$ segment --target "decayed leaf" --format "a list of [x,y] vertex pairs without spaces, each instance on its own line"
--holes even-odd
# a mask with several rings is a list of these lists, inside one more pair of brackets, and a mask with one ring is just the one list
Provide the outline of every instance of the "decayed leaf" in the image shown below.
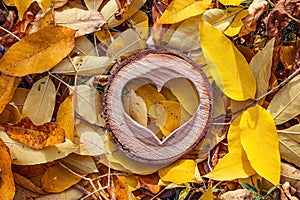
[[245,58],[237,49],[229,39],[225,36],[217,29],[203,20],[200,20],[200,43],[206,60],[208,64],[210,74],[211,74],[219,87],[226,95],[232,99],[240,101],[250,99],[255,97],[256,89],[256,82],[252,72]]
[[48,169],[47,170],[43,175],[41,179],[41,185],[42,189],[46,192],[58,193],[63,191],[69,188],[73,185],[79,182],[81,179],[80,177],[70,172],[70,171],[58,164]]
[[15,192],[15,188],[13,175],[11,169],[11,159],[9,150],[6,146],[4,142],[0,139],[0,160],[1,178],[0,193],[0,197],[3,199],[12,200],[14,196]]
[[193,115],[196,111],[198,107],[200,102],[199,95],[194,86],[192,82],[185,78],[178,78],[170,80],[169,80],[166,85],[166,87],[170,89],[170,90],[178,100],[179,102],[187,112],[191,115]]
[[130,90],[129,93],[123,96],[123,105],[125,110],[130,116],[133,119],[140,124],[146,127],[147,127],[148,118],[147,113],[147,108],[145,103],[143,99],[139,96],[132,90]]
[[98,9],[103,1],[104,0],[84,0],[86,7],[90,10],[98,10]]
[[204,176],[210,178],[216,180],[232,180],[238,178],[246,178],[256,173],[252,167],[242,146],[241,142],[240,133],[240,129],[239,127],[242,116],[243,115],[239,115],[231,124],[229,129],[227,139],[228,137],[228,147],[229,153],[224,156],[218,163],[213,170],[213,171]]
[[240,31],[240,30],[243,25],[242,19],[248,15],[248,12],[249,11],[241,9],[243,10],[238,11],[232,22],[227,28],[224,32],[227,36],[232,36],[230,37],[237,35]]
[[62,163],[66,166],[73,171],[77,173],[83,174],[96,173],[98,172],[98,170],[94,161],[92,157],[88,156],[81,155],[75,154],[73,153],[62,159],[61,160]]
[[1,131],[0,132],[0,137],[7,145],[10,150],[12,161],[13,164],[20,165],[33,165],[37,164],[50,162],[64,157],[71,153],[76,151],[78,148],[78,146],[74,145],[70,140],[66,140],[66,142],[62,143],[52,146],[47,147],[41,150],[31,149],[33,148],[28,147],[21,143],[11,139],[5,132]]
[[199,41],[199,29],[198,25],[197,25],[200,19],[200,16],[195,16],[183,21],[172,35],[167,45],[172,48],[176,49],[180,51],[188,51],[195,50],[200,48]]
[[65,26],[74,30],[78,30],[75,35],[76,37],[91,33],[92,33],[101,29],[101,28],[106,22],[103,18],[103,16],[98,11],[94,10],[84,10],[79,8],[73,7],[65,6],[56,10],[55,11],[55,19],[56,24],[60,24],[63,26]]
[[171,24],[179,22],[194,16],[202,14],[208,7],[211,2],[211,0],[173,0],[168,6],[161,17],[159,18],[158,23],[163,24]]
[[70,75],[74,75],[75,74],[85,76],[91,76],[95,75],[106,74],[110,68],[112,64],[116,63],[115,59],[105,56],[100,57],[94,56],[76,56],[71,59],[71,62],[69,58],[65,59],[56,66],[52,71],[52,73],[58,73]]
[[12,99],[16,89],[21,80],[20,78],[16,77],[9,76],[2,74],[0,76],[0,112],[1,114],[5,107],[10,101]]
[[269,112],[262,107],[257,105],[247,109],[242,115],[240,122],[237,128],[237,133],[239,133],[241,138],[241,143],[246,153],[248,159],[251,165],[259,175],[263,177],[275,185],[279,184],[280,174],[280,163],[279,142],[275,124],[273,119]]
[[80,139],[79,139],[78,143],[79,147],[78,151],[76,151],[77,154],[84,155],[89,155],[93,156],[100,155],[106,153],[106,151],[103,139],[104,132],[103,129],[98,129],[97,131],[83,124],[80,124],[76,125],[76,132]]
[[263,13],[264,12],[268,10],[268,1],[264,0],[254,0],[250,5],[248,9],[249,13],[247,17],[243,19],[244,26],[241,29],[239,36],[247,35],[248,34],[252,31],[256,30],[257,22],[259,18]]
[[276,131],[279,133],[280,151],[282,158],[289,162],[294,164],[299,167],[300,167],[300,132],[299,130],[300,126],[298,123],[297,125],[290,127],[286,129]]
[[74,109],[77,114],[78,114],[84,119],[90,123],[102,126],[104,126],[104,120],[101,116],[102,108],[101,100],[99,92],[94,88],[87,85],[78,85],[77,87],[76,85],[75,105]]
[[[55,26],[48,26],[31,35],[27,35],[18,42],[13,45],[9,49],[1,59],[0,68],[0,72],[14,76],[24,76],[30,74],[37,73],[41,73],[46,71],[52,68],[66,56],[70,53],[74,46],[74,39],[75,31],[71,29],[65,27]],[[47,58],[47,62],[45,62],[45,58]]]
[[74,124],[73,105],[73,96],[68,96],[64,101],[59,107],[57,114],[57,118],[56,121],[60,126],[62,128],[65,130],[65,135],[66,139],[68,139],[72,141],[74,141]]
[[37,149],[42,149],[45,147],[54,145],[59,143],[63,143],[65,140],[65,133],[64,131],[58,124],[51,122],[46,123],[42,125],[37,126],[32,123],[28,117],[24,117],[26,118],[21,119],[21,121],[14,125],[2,125],[4,126],[9,137],[22,143],[32,148]]
[[147,0],[135,0],[131,2],[123,11],[124,12],[121,19],[117,17],[117,15],[119,12],[119,6],[117,2],[118,1],[108,1],[106,5],[101,9],[101,13],[103,14],[104,18],[108,23],[108,26],[113,27],[115,27],[121,24],[127,19],[138,11],[143,5],[146,1]]
[[282,88],[278,91],[271,101],[268,107],[268,111],[270,112],[274,119],[276,123],[277,124],[281,124],[297,116],[300,112],[300,80],[300,75],[299,75],[295,77],[288,83]]
[[146,43],[140,35],[139,29],[128,29],[120,34],[108,47],[107,52],[107,56],[110,57],[114,58],[118,58],[122,56],[127,57],[142,50],[146,48]]
[[[257,85],[256,98],[257,98],[263,95],[268,91],[269,81],[271,74],[272,61],[273,53],[275,38],[274,38],[268,42],[265,47],[254,56],[249,64],[252,71],[256,79]],[[259,103],[262,104],[263,102],[263,98]]]
[[51,120],[55,105],[56,89],[54,84],[50,78],[49,76],[46,77],[41,79],[36,82],[31,89],[28,94],[22,110],[22,115],[30,118],[34,124],[38,125],[44,123],[51,121]]
[[14,3],[17,8],[18,12],[19,19],[22,20],[23,18],[23,16],[24,14],[31,4],[32,0],[14,0]]
[[13,173],[13,177],[15,182],[19,185],[33,192],[40,194],[46,194],[42,189],[35,185],[35,184],[25,177],[20,175],[21,174],[15,173]]
[[166,182],[171,182],[177,184],[181,184],[194,181],[194,174],[196,163],[194,160],[182,159],[180,160],[179,160],[169,166],[166,167],[159,170],[158,173],[161,179]]

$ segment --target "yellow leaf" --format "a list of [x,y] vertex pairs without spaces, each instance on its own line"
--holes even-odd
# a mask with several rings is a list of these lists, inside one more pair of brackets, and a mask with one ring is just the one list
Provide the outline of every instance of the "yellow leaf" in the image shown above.
[[173,0],[169,5],[160,18],[159,17],[158,23],[163,24],[173,24],[184,20],[194,16],[202,14],[208,7],[211,2],[211,0]]
[[5,108],[1,114],[0,115],[0,123],[13,123],[13,124],[18,122],[20,121],[22,117],[17,107],[13,103],[9,103]]
[[14,0],[14,3],[17,8],[18,12],[19,19],[22,20],[23,18],[23,16],[24,14],[31,4],[32,0]]
[[221,90],[229,97],[235,100],[240,101],[255,97],[256,89],[256,83],[255,78],[246,60],[242,54],[238,50],[230,40],[225,36],[217,29],[210,24],[200,19],[200,43],[206,60],[209,68],[209,71],[212,76]]
[[69,171],[65,168],[58,164],[52,167],[47,169],[47,170],[43,175],[41,179],[41,185],[42,189],[46,192],[58,193],[63,191],[69,188],[73,185],[79,182],[81,179],[79,176],[75,175]]
[[199,95],[192,82],[185,78],[175,78],[177,79],[172,79],[167,82],[167,85],[166,85],[178,100],[179,102],[183,107],[190,115],[194,115],[198,107],[200,102]]
[[251,166],[246,154],[242,146],[240,139],[239,127],[241,119],[241,114],[231,123],[228,133],[228,147],[229,153],[224,156],[218,163],[213,170],[213,171],[206,175],[205,177],[220,181],[231,180],[238,178],[246,178],[256,173]]
[[0,76],[0,113],[2,113],[2,112],[7,104],[8,104],[13,97],[15,91],[17,87],[21,80],[21,79],[17,77],[13,77],[2,74]]
[[6,146],[4,142],[0,139],[0,165],[1,173],[0,177],[1,181],[0,188],[0,195],[1,199],[10,200],[12,200],[14,196],[15,192],[15,188],[13,176],[11,166],[11,159],[10,155],[9,150]]
[[224,5],[228,5],[235,6],[241,5],[239,4],[241,3],[245,0],[220,0],[218,1]]
[[90,10],[98,10],[98,9],[103,1],[104,0],[84,0],[86,7]]
[[177,184],[181,184],[193,181],[194,177],[196,162],[193,160],[185,159],[181,159],[170,165],[166,167],[159,170],[158,173],[161,179],[166,182],[171,182]]
[[[49,26],[42,29],[35,33],[26,36],[9,48],[5,55],[1,59],[0,68],[0,72],[14,76],[24,76],[30,74],[37,73],[41,73],[46,71],[50,69],[60,62],[74,47],[74,39],[75,31],[71,29],[65,27],[55,26]],[[45,58],[47,58],[47,62],[45,62]]]
[[147,108],[145,103],[143,99],[139,96],[132,90],[130,90],[129,93],[123,96],[123,105],[125,110],[130,116],[133,119],[140,124],[146,127],[147,125],[148,118],[147,113]]
[[212,189],[210,186],[202,195],[199,200],[213,200],[214,199],[213,196]]
[[133,28],[138,29],[139,32],[141,37],[146,40],[147,40],[148,36],[149,25],[149,21],[148,17],[146,13],[139,10],[132,16],[131,16],[129,21],[133,27]]
[[164,101],[159,101],[158,104],[153,105],[150,109],[149,112],[152,117],[156,119],[156,123],[161,130],[164,136],[168,136],[171,133],[181,125],[190,119],[191,116],[184,109],[181,105],[181,104],[175,101],[167,100],[162,100]]
[[240,11],[239,11],[237,15],[234,18],[231,24],[227,28],[224,32],[227,36],[232,36],[230,37],[237,35],[240,31],[241,27],[244,25],[242,21],[242,19],[248,15],[248,11],[246,10],[242,10]]
[[74,140],[74,127],[73,108],[73,96],[68,96],[60,106],[57,113],[57,118],[56,120],[59,125],[65,130],[65,134],[66,138],[72,141]]
[[5,3],[3,4],[6,4],[8,6],[15,6],[14,0],[3,0],[1,1]]
[[6,128],[6,132],[10,137],[11,138],[21,142],[26,145],[32,148],[37,149],[41,149],[45,147],[50,146],[57,144],[62,143],[65,141],[65,135],[64,131],[58,124],[51,122],[49,122],[39,126],[34,125],[27,116],[21,120],[21,121],[14,125],[2,125]]
[[241,139],[241,143],[243,147],[252,166],[258,174],[266,179],[275,185],[279,184],[280,174],[280,164],[279,141],[278,136],[276,130],[275,122],[269,112],[262,107],[258,105],[248,108],[242,115],[240,123],[238,127]]

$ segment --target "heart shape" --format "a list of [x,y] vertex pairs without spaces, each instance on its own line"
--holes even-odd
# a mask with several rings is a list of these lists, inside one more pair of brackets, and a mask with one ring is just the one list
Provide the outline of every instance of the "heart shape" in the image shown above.
[[167,138],[171,137],[174,132],[190,120],[195,113],[200,103],[199,95],[192,81],[186,78],[179,77],[179,78],[170,79],[162,85],[157,86],[155,82],[147,78],[136,78],[129,81],[127,83],[124,87],[122,93],[123,108],[130,118],[136,122],[151,131],[159,143],[162,144]]

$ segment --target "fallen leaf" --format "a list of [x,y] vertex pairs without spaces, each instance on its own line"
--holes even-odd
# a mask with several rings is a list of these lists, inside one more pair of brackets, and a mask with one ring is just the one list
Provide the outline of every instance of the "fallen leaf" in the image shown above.
[[193,182],[194,176],[194,172],[196,164],[195,160],[181,159],[166,167],[159,170],[158,173],[158,174],[163,181],[167,182],[171,182],[177,184],[181,184],[189,182]]
[[256,30],[257,22],[260,17],[264,12],[268,10],[268,5],[269,5],[268,1],[264,0],[254,0],[250,5],[248,9],[249,14],[248,15],[247,17],[242,20],[244,24],[240,31],[239,37],[249,34],[251,31],[255,31]]
[[226,95],[232,99],[240,101],[250,99],[255,97],[256,89],[256,82],[252,72],[245,58],[237,49],[229,39],[225,36],[217,29],[203,20],[200,20],[200,43],[206,60],[208,65],[210,74],[212,75],[218,86]]
[[0,195],[2,199],[12,200],[14,197],[15,191],[15,187],[13,175],[11,169],[11,159],[9,150],[3,141],[0,138],[0,162],[1,176]]
[[266,179],[275,185],[279,184],[280,174],[280,163],[279,142],[277,133],[275,123],[272,117],[269,112],[262,107],[257,105],[247,109],[247,110],[243,112],[238,128],[241,140],[242,146],[246,153],[248,159],[251,165],[259,175]]
[[70,55],[83,56],[98,56],[96,49],[94,45],[88,38],[84,36],[80,36],[75,39],[75,45],[73,49],[70,54]]
[[124,12],[121,19],[117,17],[117,16],[119,12],[119,6],[117,2],[118,1],[108,1],[107,4],[105,4],[101,10],[102,15],[103,15],[105,20],[108,22],[108,26],[111,27],[115,27],[121,24],[127,19],[134,14],[143,6],[146,1],[147,0],[134,0],[125,8],[123,12]]
[[42,149],[45,147],[54,145],[59,143],[63,143],[65,140],[65,133],[64,131],[58,124],[51,122],[46,123],[38,126],[34,125],[28,117],[24,117],[26,118],[21,119],[21,121],[14,125],[3,125],[3,127],[5,127],[6,132],[9,136],[9,137],[22,143],[32,148],[37,149]]
[[170,89],[170,90],[178,100],[179,102],[183,107],[190,115],[194,115],[194,114],[198,108],[200,101],[199,95],[194,85],[189,79],[183,78],[175,78],[177,79],[172,79],[167,82],[166,87]]
[[31,4],[32,0],[14,0],[14,5],[17,7],[19,19],[22,20],[23,18],[23,16],[24,14]]
[[40,194],[46,194],[42,189],[35,185],[35,184],[25,177],[20,175],[17,173],[13,173],[13,177],[15,182],[16,183],[21,186],[33,192]]
[[84,174],[97,173],[98,171],[98,170],[94,161],[92,157],[90,156],[80,155],[72,153],[66,157],[61,159],[61,162],[66,166],[73,171],[77,173]]
[[20,113],[22,113],[23,106],[29,92],[29,90],[24,88],[16,88],[15,92],[14,93],[13,98],[11,100],[12,103],[18,108]]
[[[36,0],[39,5],[42,9],[43,12],[45,12],[51,5],[53,1],[51,0]],[[56,0],[54,1],[56,4]]]
[[300,89],[299,91],[300,85],[300,77],[299,75],[295,77],[277,92],[271,101],[268,107],[268,111],[270,112],[274,119],[276,124],[281,124],[295,117],[299,114],[300,106],[299,100],[300,98]]
[[232,37],[236,35],[240,32],[240,30],[243,25],[242,19],[248,15],[248,11],[243,9],[241,10],[239,10],[231,23],[224,32],[224,34],[226,34],[228,36]]
[[53,112],[54,111],[56,95],[56,89],[54,84],[48,75],[35,83],[29,92],[23,106],[22,115],[30,118],[34,124],[38,125],[41,124],[51,121]]
[[45,192],[58,193],[63,191],[69,188],[80,181],[81,177],[78,176],[70,172],[70,171],[58,164],[48,169],[47,170],[43,175],[41,179],[41,187]]
[[16,123],[20,121],[22,117],[18,109],[15,105],[10,103],[11,104],[8,104],[0,115],[0,123]]
[[212,8],[205,11],[202,15],[202,20],[203,20],[211,24],[216,28],[222,32],[224,32],[229,25],[230,25],[233,20],[235,16],[235,14],[231,14],[226,10],[216,8]]
[[254,199],[254,194],[250,191],[247,189],[236,189],[238,190],[229,191],[224,193],[220,195],[219,199],[222,200],[229,200],[227,199],[234,200],[239,200],[243,199],[246,200],[250,200]]
[[[275,38],[272,38],[266,45],[266,46],[253,57],[249,65],[256,79],[257,85],[256,98],[258,98],[265,94],[268,90],[271,73],[272,61],[273,53]],[[260,106],[263,103],[264,99],[263,99],[259,102]]]
[[108,47],[106,52],[106,56],[114,58],[127,57],[144,49],[146,49],[146,41],[144,41],[138,29],[132,30],[134,29],[127,29],[127,30],[121,33]]
[[282,64],[283,64],[286,69],[292,70],[292,67],[295,60],[295,58],[297,51],[300,47],[300,43],[298,40],[297,45],[289,46],[283,46],[283,44],[280,48],[280,60]]
[[214,199],[213,196],[212,188],[210,187],[208,187],[208,188],[201,196],[199,200],[213,200]]
[[143,99],[139,96],[132,90],[131,90],[127,93],[129,94],[124,95],[122,100],[125,111],[131,118],[140,124],[146,127],[147,127],[148,117],[147,112],[147,108],[145,103]]
[[[5,74],[8,74],[14,76],[24,76],[30,74],[37,73],[41,73],[46,71],[50,69],[60,62],[64,57],[68,55],[74,46],[74,39],[75,31],[71,29],[65,27],[55,26],[48,26],[31,35],[27,35],[18,42],[13,45],[9,49],[1,59],[0,67],[0,71]],[[47,57],[47,62],[45,62],[45,57]]]
[[78,143],[79,147],[79,148],[76,152],[77,154],[94,156],[99,155],[106,153],[106,151],[103,139],[104,132],[103,129],[99,128],[98,130],[94,130],[94,129],[86,125],[82,124],[77,124],[75,128],[76,128],[76,132],[79,137],[79,141],[76,142],[76,139],[74,143]]
[[104,0],[84,0],[84,2],[86,6],[89,10],[98,10],[103,1]]
[[0,76],[0,113],[2,113],[2,112],[6,106],[10,101],[12,99],[16,89],[21,80],[20,78],[16,77],[9,76],[2,74]]
[[240,5],[243,1],[244,0],[219,0],[220,3],[226,6],[231,5],[232,6],[236,6]]
[[[40,11],[35,17],[34,21],[30,30],[29,29],[29,34],[31,34],[40,30],[41,29],[51,25],[53,23],[54,19],[53,20],[54,12],[54,6],[51,6],[49,9],[44,12]],[[47,7],[46,9],[48,9]],[[51,1],[50,2],[51,4]]]
[[299,199],[295,196],[294,196],[296,192],[296,188],[293,188],[290,184],[289,182],[286,182],[282,184],[279,189],[280,189],[280,199],[283,200],[288,200],[293,199],[291,200],[296,200]]
[[76,151],[78,148],[78,146],[74,145],[70,140],[66,140],[66,142],[62,143],[52,146],[47,147],[41,150],[31,149],[33,148],[28,147],[21,143],[11,139],[5,132],[1,131],[0,132],[0,137],[7,145],[10,150],[12,161],[13,164],[22,165],[33,165],[37,164],[50,162],[64,157],[71,153]]
[[70,96],[66,98],[63,103],[59,106],[57,114],[56,121],[60,126],[62,128],[65,130],[65,135],[66,139],[68,139],[72,141],[74,141],[74,127],[75,121],[74,123],[73,105],[73,96]]
[[15,6],[14,0],[1,0],[8,6]]
[[160,190],[161,187],[158,184],[160,178],[159,177],[157,174],[158,173],[153,173],[155,174],[151,174],[142,176],[137,176],[138,180],[140,184],[140,188],[141,188],[151,191],[153,194],[157,194]]
[[300,170],[292,165],[287,163],[282,162],[281,165],[281,182],[288,182],[295,188],[296,188],[298,195],[300,194]]
[[173,24],[184,20],[194,16],[202,14],[209,6],[211,2],[211,0],[173,0],[168,6],[161,17],[159,18],[158,23],[161,24]]
[[131,194],[129,190],[128,184],[127,181],[126,176],[116,175],[118,176],[113,176],[113,182],[110,187],[110,194],[113,199],[117,199],[128,200],[132,199]]
[[106,46],[106,47],[110,45],[113,39],[113,37],[111,33],[108,28],[108,27],[105,26],[101,28],[102,29],[94,33],[99,41]]
[[90,76],[97,75],[106,74],[114,63],[116,62],[115,59],[105,56],[97,57],[99,56],[76,56],[71,59],[71,60],[67,58],[68,59],[65,59],[56,66],[51,72],[53,73],[57,73],[69,75],[73,75],[75,74],[83,76]]
[[289,162],[294,164],[299,167],[300,167],[300,150],[299,146],[300,142],[300,130],[299,132],[300,125],[298,124],[282,130],[277,130],[278,134],[279,132],[280,152],[282,158]]
[[132,28],[137,29],[139,30],[140,34],[141,37],[145,40],[147,40],[148,36],[149,28],[149,21],[148,17],[146,13],[139,10],[132,16],[131,16],[129,21],[131,24]]
[[54,19],[56,24],[59,24],[74,30],[78,30],[75,35],[75,37],[82,36],[86,34],[92,33],[97,31],[101,29],[101,28],[106,22],[103,17],[101,13],[100,13],[96,10],[84,10],[79,8],[73,7],[67,5],[63,7],[55,10]]

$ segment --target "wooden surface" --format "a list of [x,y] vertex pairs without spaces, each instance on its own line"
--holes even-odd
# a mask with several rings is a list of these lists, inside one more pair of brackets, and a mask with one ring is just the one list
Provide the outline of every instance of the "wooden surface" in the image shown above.
[[[146,50],[123,61],[115,70],[112,74],[109,79],[108,85],[106,89],[104,103],[104,114],[107,127],[111,135],[118,147],[124,151],[126,155],[140,162],[158,164],[169,163],[176,160],[191,150],[203,139],[210,125],[212,117],[212,96],[211,87],[203,71],[195,63],[176,51],[166,50]],[[195,113],[189,120],[174,131],[162,142],[157,138],[153,132],[135,121],[125,111],[122,102],[122,92],[125,85],[131,80],[137,78],[145,78],[150,79],[155,83],[158,90],[159,91],[168,80],[181,77],[189,79],[194,85],[200,97],[200,103]]]

